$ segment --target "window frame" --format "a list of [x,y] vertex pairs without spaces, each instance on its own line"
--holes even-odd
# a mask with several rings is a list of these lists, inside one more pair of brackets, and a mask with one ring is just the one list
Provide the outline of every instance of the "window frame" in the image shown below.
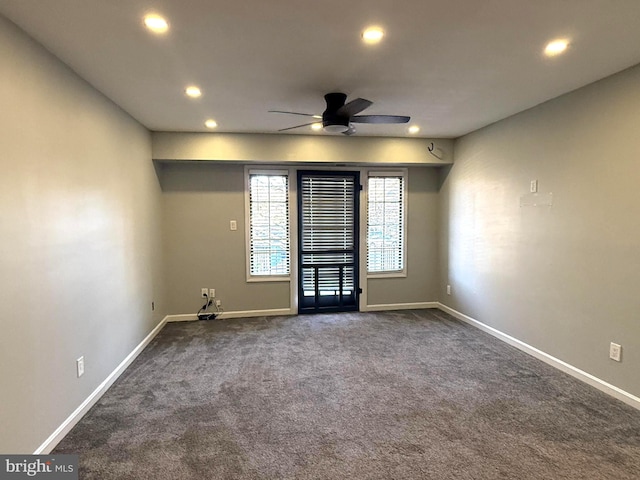
[[[292,194],[291,173],[290,169],[274,168],[255,168],[245,167],[245,192],[245,255],[246,277],[246,282],[275,282],[290,281],[292,277],[292,272],[294,267],[292,255],[292,223],[291,219],[292,211]],[[287,231],[289,266],[289,270],[287,274],[273,274],[257,275],[251,273],[251,197],[250,192],[251,186],[250,181],[252,175],[283,176],[287,176],[287,215],[288,231]]]
[[[367,170],[366,181],[365,220],[364,225],[366,230],[364,235],[365,241],[364,269],[366,272],[366,278],[396,278],[407,277],[407,240],[408,208],[407,194],[408,186],[408,169],[402,168],[403,169],[385,170]],[[399,270],[375,271],[369,271],[369,180],[373,177],[398,177],[402,179],[402,200],[401,204],[402,212],[401,218],[402,222],[402,240],[401,244],[402,252],[402,268]]]

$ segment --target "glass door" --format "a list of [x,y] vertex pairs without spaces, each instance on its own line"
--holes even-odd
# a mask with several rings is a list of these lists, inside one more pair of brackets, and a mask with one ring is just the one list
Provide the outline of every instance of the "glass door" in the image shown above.
[[346,311],[358,310],[359,283],[358,278],[358,233],[359,192],[360,188],[358,172],[299,171],[298,175],[299,283],[299,313],[308,313]]

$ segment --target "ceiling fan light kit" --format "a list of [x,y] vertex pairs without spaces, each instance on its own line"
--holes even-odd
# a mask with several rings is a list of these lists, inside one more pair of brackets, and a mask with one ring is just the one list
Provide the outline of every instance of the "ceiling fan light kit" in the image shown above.
[[[357,98],[345,104],[348,95],[338,92],[333,92],[325,95],[326,108],[322,115],[322,122],[323,130],[328,133],[341,133],[345,135],[353,135],[356,130],[352,123],[385,124],[392,124],[407,123],[411,120],[409,116],[387,115],[356,115],[371,106],[373,102],[362,98]],[[313,114],[275,110],[270,110],[270,113],[276,113],[298,115],[317,118],[319,116]],[[278,130],[281,132],[311,125],[316,122],[312,122]]]
[[333,124],[326,124],[328,125],[323,125],[323,130],[328,133],[344,133],[348,131],[349,130],[349,126],[345,125]]

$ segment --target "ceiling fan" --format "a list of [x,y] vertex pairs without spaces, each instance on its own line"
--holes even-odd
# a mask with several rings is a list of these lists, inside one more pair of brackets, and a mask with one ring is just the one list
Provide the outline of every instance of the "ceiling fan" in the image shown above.
[[[322,121],[322,125],[325,132],[332,133],[342,133],[346,135],[353,135],[356,130],[352,123],[387,124],[397,124],[409,122],[410,116],[386,115],[356,115],[370,106],[374,103],[361,97],[346,103],[347,94],[341,93],[329,93],[324,96],[327,105],[325,110],[321,116],[312,114],[274,110],[268,111],[271,113],[277,113],[288,114],[312,117]],[[307,123],[277,130],[281,132],[311,125],[315,123],[321,123],[318,121]]]

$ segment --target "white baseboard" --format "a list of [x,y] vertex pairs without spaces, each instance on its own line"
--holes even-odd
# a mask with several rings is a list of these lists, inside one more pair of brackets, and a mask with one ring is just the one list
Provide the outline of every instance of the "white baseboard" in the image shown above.
[[613,385],[548,354],[517,339],[443,304],[438,302],[438,308],[443,311],[466,323],[476,327],[534,357],[564,372],[633,407],[640,410],[640,398]]
[[166,316],[135,348],[116,368],[88,397],[35,451],[33,455],[45,455],[50,453],[55,447],[80,420],[89,410],[104,394],[108,389],[153,339],[157,335],[167,322]]
[[439,302],[416,302],[414,303],[383,304],[371,305],[366,305],[364,311],[382,311],[395,310],[418,309],[424,309],[439,308]]
[[264,316],[279,316],[294,315],[295,313],[289,308],[285,308],[281,309],[256,310],[246,311],[240,311],[224,312],[218,317],[222,319],[235,318],[255,317]]
[[194,321],[198,319],[196,314],[181,314],[179,315],[169,315],[165,318],[167,318],[167,323],[178,322]]
[[[265,316],[271,316],[294,315],[295,313],[289,308],[284,308],[282,309],[250,310],[251,311],[226,311],[221,313],[217,318],[221,319],[242,318]],[[197,314],[182,314],[178,315],[168,315],[166,318],[168,322],[173,322],[194,321],[198,320]]]

